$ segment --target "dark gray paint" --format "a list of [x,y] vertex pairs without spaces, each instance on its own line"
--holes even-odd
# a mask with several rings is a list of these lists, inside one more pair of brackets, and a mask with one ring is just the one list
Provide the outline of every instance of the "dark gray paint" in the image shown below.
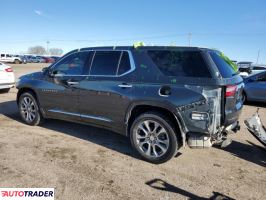
[[[146,53],[146,49],[177,49],[173,47],[141,47],[137,49],[130,47],[116,47],[115,50],[127,50],[131,51],[135,62],[136,69],[132,72],[124,76],[118,77],[84,76],[74,76],[52,77],[48,74],[56,63],[44,72],[23,76],[16,87],[21,91],[24,89],[32,89],[36,94],[44,117],[55,118],[84,123],[102,127],[127,135],[127,123],[131,112],[134,107],[140,105],[149,105],[166,109],[174,114],[183,131],[188,132],[208,133],[208,127],[207,122],[196,122],[191,119],[191,112],[195,110],[203,112],[211,112],[206,104],[199,105],[195,106],[195,102],[199,102],[205,99],[202,94],[189,89],[184,85],[192,85],[207,86],[211,89],[220,88],[222,89],[222,107],[222,125],[228,125],[234,122],[238,119],[242,106],[242,102],[236,98],[224,99],[225,85],[241,84],[242,78],[237,75],[229,79],[223,79],[217,76],[218,69],[213,62],[209,61],[209,57],[206,49],[182,47],[181,49],[200,51],[207,63],[213,78],[193,78],[167,77],[162,74],[153,63]],[[171,95],[167,97],[160,96],[159,91],[163,86],[171,87]],[[88,48],[82,49],[79,51],[102,50],[111,50],[115,47],[106,47],[104,48]],[[177,108],[186,106],[187,105],[194,105],[185,111],[179,112]],[[121,84],[128,84],[133,86],[130,88],[122,88],[118,86]],[[72,81],[80,83],[74,86],[67,83]],[[58,110],[68,113],[49,112],[52,110]],[[65,55],[66,56],[79,50],[75,50]]]

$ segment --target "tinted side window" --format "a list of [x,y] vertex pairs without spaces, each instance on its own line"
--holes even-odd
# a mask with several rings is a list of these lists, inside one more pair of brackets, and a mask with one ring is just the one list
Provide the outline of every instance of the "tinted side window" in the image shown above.
[[266,74],[262,74],[257,77],[257,81],[264,82],[266,82]]
[[83,71],[86,61],[87,57],[80,53],[75,53],[68,56],[63,59],[58,63],[57,63],[53,69],[53,73],[56,74],[76,75],[80,75],[84,72]]
[[90,75],[116,75],[116,73],[121,52],[119,51],[96,51],[91,68],[90,73]]
[[152,51],[148,51],[148,54],[163,74],[168,75],[166,76],[188,77],[211,77],[211,75],[199,51],[183,51],[155,50],[150,50]]
[[129,57],[128,52],[125,52],[125,50],[122,54],[122,55],[118,71],[118,75],[124,74],[125,73],[131,69]]

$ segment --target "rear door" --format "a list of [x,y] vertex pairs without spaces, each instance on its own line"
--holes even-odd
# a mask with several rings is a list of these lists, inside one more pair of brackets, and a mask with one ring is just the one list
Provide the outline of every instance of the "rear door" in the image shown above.
[[83,121],[96,124],[103,126],[117,128],[123,130],[122,124],[123,124],[125,118],[125,114],[132,97],[132,71],[134,70],[135,66],[130,52],[126,51],[94,51],[93,59],[88,74],[88,78],[84,79],[80,84],[79,110]]

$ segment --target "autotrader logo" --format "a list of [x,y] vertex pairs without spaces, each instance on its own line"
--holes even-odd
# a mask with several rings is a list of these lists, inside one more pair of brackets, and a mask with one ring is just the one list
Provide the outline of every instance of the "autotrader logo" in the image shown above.
[[37,200],[35,199],[42,200],[54,200],[54,188],[0,188],[0,200]]

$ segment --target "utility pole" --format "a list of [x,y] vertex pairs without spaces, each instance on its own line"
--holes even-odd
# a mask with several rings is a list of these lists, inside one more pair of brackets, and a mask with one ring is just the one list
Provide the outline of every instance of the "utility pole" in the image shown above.
[[189,48],[191,45],[191,41],[192,33],[190,33],[192,32],[188,33],[188,38]]
[[49,54],[49,45],[50,41],[48,39],[46,42],[47,47],[46,52],[47,50],[47,54]]
[[258,51],[256,64],[258,64],[260,55],[260,48]]

